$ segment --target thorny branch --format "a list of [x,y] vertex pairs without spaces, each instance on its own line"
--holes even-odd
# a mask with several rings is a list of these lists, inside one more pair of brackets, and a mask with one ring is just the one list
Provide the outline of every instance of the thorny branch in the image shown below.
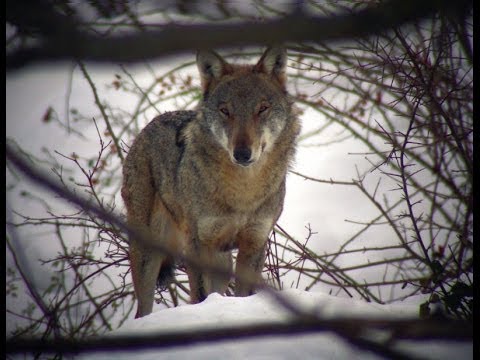
[[[96,87],[88,73],[84,64],[79,61],[79,65],[81,70],[83,74],[87,80],[92,90],[94,96],[95,102],[100,110],[104,119],[107,128],[109,133],[113,140],[115,145],[115,149],[121,162],[125,160],[120,146],[119,141],[115,134],[110,122],[109,118],[105,111],[104,107],[100,101]],[[98,127],[97,130],[98,132]]]
[[[52,328],[56,338],[59,336],[57,323],[58,321],[56,312],[51,309],[44,301],[37,288],[36,287],[32,278],[32,273],[17,235],[16,229],[10,224],[8,227],[10,235],[10,239],[7,235],[6,242],[7,246],[12,254],[17,268],[29,292],[39,307],[43,315],[48,321],[48,329],[45,333],[46,336]],[[6,214],[8,223],[11,217],[10,211],[7,211]],[[8,210],[8,201],[7,203],[7,208]]]

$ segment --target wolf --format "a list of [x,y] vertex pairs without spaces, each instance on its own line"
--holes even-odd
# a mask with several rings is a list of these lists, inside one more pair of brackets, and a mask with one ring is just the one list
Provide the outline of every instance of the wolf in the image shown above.
[[[233,271],[232,250],[237,248],[235,296],[247,296],[254,293],[252,282],[240,280],[247,278],[260,280],[265,258],[267,239],[283,209],[286,175],[295,155],[296,141],[301,127],[292,97],[288,94],[286,78],[287,54],[283,46],[275,46],[267,48],[255,65],[229,63],[214,51],[198,50],[196,60],[201,82],[202,96],[196,110],[167,112],[155,118],[139,133],[129,150],[124,162],[121,194],[125,204],[128,224],[160,244],[183,254],[188,258],[207,259],[211,264]],[[138,302],[136,317],[142,317],[152,312],[154,296],[158,278],[166,278],[165,274],[172,270],[175,260],[133,237],[129,242],[129,258],[135,294]],[[224,294],[231,279],[224,275],[217,275],[189,266],[187,261],[186,270],[189,280],[191,303],[202,302],[211,292]]]

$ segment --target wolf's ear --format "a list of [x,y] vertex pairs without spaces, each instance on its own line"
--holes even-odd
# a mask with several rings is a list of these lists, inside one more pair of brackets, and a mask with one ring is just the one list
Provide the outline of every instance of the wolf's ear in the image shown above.
[[257,72],[262,72],[271,76],[277,80],[282,88],[285,89],[286,85],[286,75],[287,57],[287,53],[285,48],[281,46],[274,46],[266,49],[266,50],[253,69]]
[[216,53],[212,51],[203,50],[199,50],[197,53],[196,60],[197,66],[200,74],[202,89],[205,94],[210,87],[211,84],[218,80],[224,75],[232,72],[232,68],[221,56]]

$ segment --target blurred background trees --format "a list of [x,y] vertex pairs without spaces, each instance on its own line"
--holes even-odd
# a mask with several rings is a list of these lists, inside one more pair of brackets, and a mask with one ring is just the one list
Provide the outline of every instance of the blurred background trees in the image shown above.
[[[7,2],[7,71],[16,72],[35,62],[72,59],[69,89],[75,81],[87,81],[96,106],[96,114],[87,113],[81,108],[69,106],[66,116],[47,104],[42,121],[54,125],[70,137],[85,138],[84,129],[95,129],[95,149],[80,149],[68,154],[48,143],[43,154],[30,154],[7,133],[7,256],[14,260],[6,271],[7,321],[15,324],[10,335],[14,337],[40,336],[46,338],[65,336],[80,338],[114,329],[132,314],[134,303],[127,258],[128,244],[127,235],[112,222],[73,203],[66,205],[57,197],[43,196],[22,186],[24,175],[9,159],[13,152],[32,166],[42,168],[68,192],[78,194],[103,211],[122,218],[123,205],[119,196],[122,162],[135,136],[153,117],[168,110],[194,109],[201,96],[193,52],[161,72],[154,67],[155,56],[193,49],[192,40],[199,47],[219,46],[222,54],[233,61],[252,61],[261,54],[263,44],[274,41],[286,43],[289,56],[289,89],[305,119],[299,146],[300,154],[312,154],[307,163],[294,168],[288,178],[302,181],[312,189],[311,201],[325,207],[333,206],[314,195],[317,187],[327,187],[333,194],[347,188],[361,196],[362,201],[335,205],[347,208],[355,205],[356,219],[345,219],[344,238],[332,247],[328,239],[315,237],[322,227],[321,217],[308,226],[305,238],[290,235],[288,219],[277,225],[270,238],[264,277],[274,288],[314,289],[380,303],[393,302],[424,293],[419,308],[420,315],[427,318],[436,303],[448,316],[471,319],[473,302],[473,29],[472,2],[350,1],[306,1],[295,3],[254,0],[250,2],[142,1],[91,1],[77,4],[66,1]],[[37,265],[30,263],[19,238],[24,230],[50,238],[59,250],[40,261],[52,276],[40,290],[31,278]],[[172,286],[157,289],[156,301],[169,308],[188,301],[188,281],[180,263]],[[343,160],[335,166],[351,168],[353,176],[340,178],[320,172],[323,165],[315,153],[347,149],[353,161]],[[93,63],[87,60],[109,62],[116,74],[105,85],[92,76]],[[249,24],[284,29],[254,36],[237,30]],[[155,51],[149,48],[156,35],[170,38]],[[119,98],[133,99],[126,107],[108,100],[112,92]],[[379,6],[384,16],[374,25],[369,17]],[[32,213],[25,202],[11,201],[22,197],[39,210]],[[27,296],[27,304],[20,309],[14,299]],[[199,38],[174,37],[198,32]],[[329,24],[333,26],[327,34],[318,32]],[[302,31],[287,24],[303,24]],[[344,20],[348,19],[352,27],[345,30]],[[234,37],[223,36],[237,29]],[[394,26],[383,28],[385,20]]]

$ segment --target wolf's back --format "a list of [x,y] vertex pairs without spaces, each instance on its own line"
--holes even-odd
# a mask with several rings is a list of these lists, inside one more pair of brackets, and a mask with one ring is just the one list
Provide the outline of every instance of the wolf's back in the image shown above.
[[184,146],[182,136],[182,132],[186,125],[192,121],[196,115],[196,111],[176,111],[174,112],[167,112],[156,117],[143,129],[130,149],[127,156],[124,166],[124,174],[127,178],[130,173],[134,176],[138,176],[138,168],[145,162],[149,172],[155,184],[152,184],[158,189],[164,189],[172,180],[178,169],[183,154]]

